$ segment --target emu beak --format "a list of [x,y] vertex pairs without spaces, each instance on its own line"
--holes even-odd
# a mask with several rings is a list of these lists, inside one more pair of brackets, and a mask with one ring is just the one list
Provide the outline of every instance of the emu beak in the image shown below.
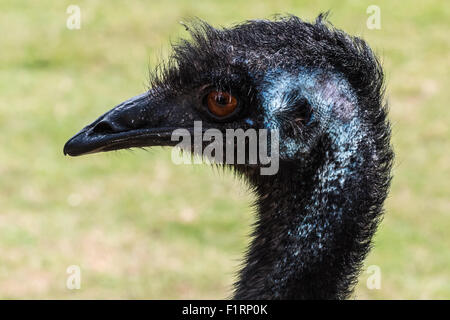
[[[83,129],[68,141],[65,145],[63,151],[65,155],[76,156],[87,154],[121,149],[134,147],[157,146],[165,146],[174,145],[178,142],[171,142],[171,134],[173,130],[179,127],[178,117],[168,117],[176,107],[181,114],[187,111],[182,104],[159,101],[155,101],[150,97],[149,92],[141,95],[134,97],[120,104]],[[168,119],[172,119],[172,123],[168,123]]]

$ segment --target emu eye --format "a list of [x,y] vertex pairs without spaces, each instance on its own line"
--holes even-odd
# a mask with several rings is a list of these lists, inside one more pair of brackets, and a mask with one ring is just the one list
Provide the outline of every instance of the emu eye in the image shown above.
[[221,118],[225,117],[233,113],[236,109],[238,103],[237,99],[228,92],[220,91],[212,91],[207,95],[206,100],[207,106],[210,112],[214,115]]

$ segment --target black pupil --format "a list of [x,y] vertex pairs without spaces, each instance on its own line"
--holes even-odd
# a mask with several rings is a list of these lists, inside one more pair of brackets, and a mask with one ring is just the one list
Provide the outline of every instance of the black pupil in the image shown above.
[[227,105],[229,102],[226,95],[220,94],[218,94],[215,99],[218,104],[223,105]]

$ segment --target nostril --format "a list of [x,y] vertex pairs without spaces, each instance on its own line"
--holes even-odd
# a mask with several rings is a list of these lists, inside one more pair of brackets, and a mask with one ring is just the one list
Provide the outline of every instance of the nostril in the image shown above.
[[108,122],[103,120],[96,124],[92,130],[92,132],[97,133],[111,133],[115,132],[115,131],[112,125]]

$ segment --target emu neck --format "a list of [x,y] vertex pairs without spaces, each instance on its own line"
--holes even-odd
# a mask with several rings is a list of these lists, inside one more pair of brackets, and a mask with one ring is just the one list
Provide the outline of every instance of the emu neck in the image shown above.
[[381,192],[377,193],[375,189],[386,185],[386,177],[377,175],[372,166],[377,166],[377,154],[369,139],[353,134],[342,139],[330,136],[324,138],[311,153],[315,157],[298,163],[286,162],[280,163],[280,172],[274,177],[249,177],[255,185],[258,198],[258,218],[253,235],[253,240],[246,257],[246,264],[236,285],[235,299],[343,299],[348,297],[356,280],[362,262],[369,248],[371,238],[376,228],[385,193]]

